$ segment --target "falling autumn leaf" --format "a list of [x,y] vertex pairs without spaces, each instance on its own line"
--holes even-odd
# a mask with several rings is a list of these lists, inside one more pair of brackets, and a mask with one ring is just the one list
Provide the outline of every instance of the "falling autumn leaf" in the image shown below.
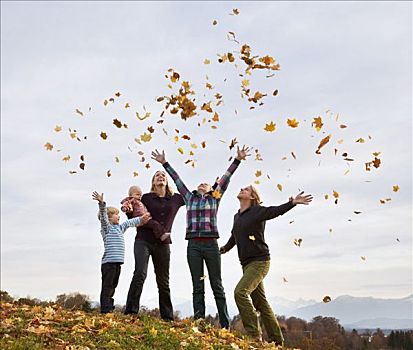
[[215,20],[211,23],[214,25],[217,25],[218,22]]
[[233,147],[234,148],[237,143],[238,143],[235,137],[233,140],[232,138],[230,145],[229,144],[229,148],[231,151]]
[[83,116],[84,116],[83,112],[82,112],[78,109],[76,109],[75,112],[80,115]]
[[314,126],[317,131],[318,132],[319,132],[324,124],[322,122],[322,118],[320,116],[313,118],[312,125],[313,126]]
[[365,256],[361,256],[361,260],[366,261],[366,257]]
[[296,239],[298,238],[294,239],[293,243],[297,246],[300,247],[302,242],[302,238],[300,238]]
[[277,187],[279,191],[282,191],[283,188],[281,184],[277,184]]
[[139,120],[144,120],[150,117],[151,116],[151,112],[146,112],[141,118],[138,112],[135,112],[136,116]]
[[323,298],[323,302],[325,303],[329,303],[331,301],[331,297],[330,296],[326,296]]
[[323,147],[330,141],[331,135],[329,135],[327,136],[321,140],[319,145],[315,153],[317,154],[321,154],[320,150],[321,150],[322,146]]
[[398,185],[394,185],[393,188],[393,192],[398,192],[399,190],[399,186]]
[[216,199],[220,199],[222,195],[222,194],[219,190],[215,190],[212,192],[212,196]]
[[108,139],[107,138],[107,134],[105,132],[101,132],[100,135],[100,137],[104,140]]
[[133,176],[136,177],[140,174],[136,171],[133,171]]
[[184,150],[180,147],[179,146],[178,151],[179,153],[184,154]]
[[235,8],[232,10],[231,16],[232,15],[239,15],[240,11],[239,13],[239,9]]
[[148,135],[145,131],[144,134],[140,135],[140,137],[141,141],[145,142],[149,142],[152,138],[151,134],[149,133]]
[[249,239],[253,241],[255,241],[256,240],[254,235],[249,235]]
[[333,190],[333,196],[335,199],[335,204],[338,204],[339,193]]
[[59,132],[63,129],[61,128],[63,127],[56,125],[55,129],[54,127],[55,132]]
[[260,177],[262,174],[263,173],[259,170],[257,170],[255,174],[256,177]]
[[111,170],[108,170],[106,174],[107,174],[107,177],[111,177],[112,173],[111,175]]
[[70,159],[71,158],[70,155],[68,155],[62,158],[62,160],[66,162],[68,162]]
[[273,96],[277,96],[278,94],[278,90],[276,90],[278,89],[274,90],[272,94]]
[[122,127],[122,123],[121,121],[117,119],[113,119],[113,123],[117,128],[121,128]]
[[283,278],[283,282],[286,283],[289,281],[284,277]]
[[276,127],[276,124],[271,121],[270,123],[266,123],[264,130],[268,132],[274,132]]
[[130,108],[130,107],[129,103],[125,103],[124,109],[125,107],[125,109]]
[[[200,280],[204,280],[208,278],[206,277],[208,276],[204,275],[200,277]],[[194,326],[194,328],[195,328],[195,327]]]
[[356,142],[361,143],[365,143],[365,140],[362,138],[360,138],[356,140]]
[[84,170],[85,168],[85,163],[80,163],[79,165],[80,169]]
[[359,211],[354,211],[355,214],[361,214],[363,212]]
[[287,125],[291,127],[292,128],[297,128],[299,124],[299,120],[298,122],[295,118],[291,119],[287,119]]
[[50,143],[48,142],[43,146],[47,149],[45,150],[51,151],[53,149],[53,145]]

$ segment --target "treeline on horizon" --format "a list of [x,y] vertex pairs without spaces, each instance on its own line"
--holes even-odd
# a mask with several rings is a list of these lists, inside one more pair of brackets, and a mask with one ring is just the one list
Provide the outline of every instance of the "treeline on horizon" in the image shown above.
[[[318,316],[308,322],[299,318],[293,317],[277,316],[278,320],[282,329],[285,339],[285,346],[305,350],[413,350],[413,330],[393,330],[386,336],[380,328],[373,331],[366,330],[360,333],[357,330],[347,331],[340,325],[338,318]],[[45,307],[53,305],[58,305],[66,309],[73,310],[79,310],[89,313],[94,313],[99,312],[99,305],[92,305],[89,296],[80,293],[58,294],[55,301],[43,301],[37,298],[25,297],[16,299],[10,296],[7,291],[0,291],[0,301],[6,303],[14,303],[19,305],[38,306]],[[231,330],[240,334],[246,334],[239,315],[235,315],[230,323]],[[144,306],[140,309],[140,314],[160,318],[159,309],[149,309]],[[218,315],[214,316],[208,315],[205,320],[219,329],[219,320]],[[125,307],[121,305],[116,305],[115,312],[122,313]],[[179,311],[175,311],[174,315],[177,322],[181,320]],[[264,339],[266,339],[265,328],[262,326]]]

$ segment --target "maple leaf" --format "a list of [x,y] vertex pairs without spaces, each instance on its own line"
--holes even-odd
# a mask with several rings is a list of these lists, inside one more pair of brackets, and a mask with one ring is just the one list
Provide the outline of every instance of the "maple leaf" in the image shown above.
[[248,99],[248,101],[256,103],[263,97],[267,96],[266,94],[262,94],[262,93],[258,91],[256,92],[255,92],[254,96]]
[[292,119],[287,119],[287,125],[291,127],[291,128],[295,128],[298,127],[299,121],[298,121],[294,118]]
[[313,126],[314,126],[317,131],[318,132],[319,132],[324,124],[322,122],[322,118],[320,116],[313,118],[312,125]]
[[133,171],[133,176],[136,177],[140,174],[136,171]]
[[213,118],[211,119],[215,122],[218,122],[219,120],[219,116],[217,112],[215,112]]
[[56,125],[55,129],[54,127],[55,132],[59,132],[63,129],[61,128],[63,127]]
[[329,303],[331,301],[331,297],[330,296],[326,296],[323,298],[323,302],[325,303]]
[[264,130],[268,132],[274,132],[276,127],[276,124],[271,121],[270,123],[266,123]]
[[302,238],[300,238],[296,239],[298,238],[294,239],[293,243],[297,246],[300,247],[302,242]]
[[206,103],[204,103],[201,108],[201,110],[204,110],[210,113],[214,112],[213,111],[210,105],[212,103],[210,102]]
[[233,147],[234,148],[237,143],[238,143],[235,137],[233,140],[232,138],[230,145],[229,144],[229,148],[231,151]]
[[253,241],[255,241],[256,240],[254,235],[249,235],[249,239]]
[[393,185],[393,192],[398,192],[399,190],[399,186],[397,185]]
[[282,191],[283,188],[281,184],[277,184],[277,187],[279,191]]
[[53,149],[53,145],[50,143],[48,142],[43,146],[47,149],[45,150],[51,151]]
[[150,133],[154,133],[155,129],[151,126],[150,125],[147,129]]
[[101,132],[100,135],[100,137],[104,140],[108,139],[107,138],[107,134],[105,132]]
[[327,136],[321,140],[319,145],[315,153],[317,154],[321,154],[320,149],[323,147],[330,141],[331,135],[329,135]]
[[116,97],[120,97],[121,95],[121,93],[120,92],[116,92],[115,95]]
[[257,170],[255,174],[256,177],[260,177],[262,174],[263,173],[259,170]]
[[82,112],[78,109],[76,109],[75,112],[80,115],[83,116],[84,116],[83,112]]
[[212,193],[212,196],[216,199],[220,199],[222,197],[222,193],[218,190],[214,190]]
[[148,135],[145,131],[144,134],[140,135],[140,137],[141,141],[145,142],[149,142],[152,138],[151,134],[149,133]]
[[158,332],[153,326],[152,327],[149,332],[150,332],[150,334],[154,337],[156,337]]
[[121,128],[122,126],[122,122],[117,119],[113,119],[113,123],[117,128]]

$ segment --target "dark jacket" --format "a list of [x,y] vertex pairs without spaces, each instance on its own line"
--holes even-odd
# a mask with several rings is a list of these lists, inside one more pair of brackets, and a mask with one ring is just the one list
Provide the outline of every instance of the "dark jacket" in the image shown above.
[[252,206],[241,213],[238,211],[234,217],[234,222],[230,238],[224,247],[225,251],[228,251],[237,245],[239,259],[242,265],[244,266],[253,261],[261,261],[270,260],[270,255],[268,246],[265,241],[264,235],[265,225],[265,221],[272,219],[287,212],[295,206],[291,201],[279,206],[263,207],[265,206]]

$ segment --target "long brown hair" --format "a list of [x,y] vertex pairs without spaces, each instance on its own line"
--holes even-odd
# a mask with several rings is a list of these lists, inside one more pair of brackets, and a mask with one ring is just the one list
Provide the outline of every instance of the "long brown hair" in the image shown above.
[[[158,172],[161,172],[166,175],[166,173],[160,170],[156,171],[152,178],[151,183],[151,188],[150,192],[155,192],[156,194],[156,187],[154,183],[155,177]],[[166,184],[165,193],[167,196],[173,196],[174,192],[172,188],[171,189],[168,183],[168,179],[165,175],[166,180]]]
[[252,199],[251,200],[251,205],[254,206],[261,205],[262,203],[260,196],[257,189],[254,186],[250,185],[251,195]]

